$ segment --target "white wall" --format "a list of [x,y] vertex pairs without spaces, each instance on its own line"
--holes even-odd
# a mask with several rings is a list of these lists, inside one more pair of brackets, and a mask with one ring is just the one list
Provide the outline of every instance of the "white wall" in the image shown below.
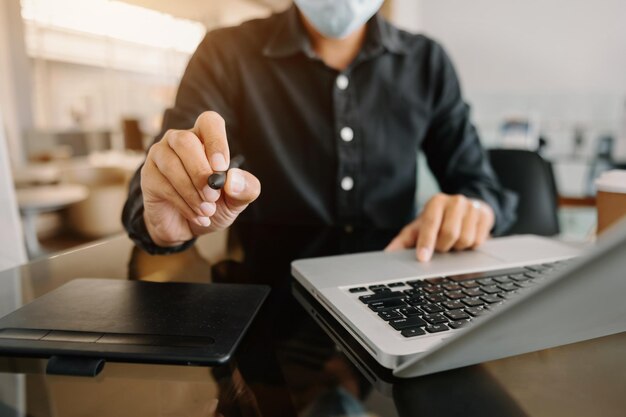
[[472,0],[395,0],[395,12],[397,23],[416,31],[422,31],[440,41],[452,57],[460,75],[466,96],[474,108],[475,119],[488,142],[494,140],[500,120],[508,114],[528,115],[539,118],[544,130],[560,146],[569,145],[574,126],[579,125],[585,130],[590,141],[602,133],[615,133],[619,126],[626,97],[626,2],[622,0]]

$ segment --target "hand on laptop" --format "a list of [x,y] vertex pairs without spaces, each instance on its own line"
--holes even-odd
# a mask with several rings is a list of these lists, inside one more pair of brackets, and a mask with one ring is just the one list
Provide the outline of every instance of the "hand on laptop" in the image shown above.
[[495,221],[495,216],[491,207],[486,203],[459,195],[450,195],[439,193],[428,201],[420,215],[412,222],[403,228],[401,232],[389,243],[385,250],[389,251],[414,247],[416,248],[416,256],[419,261],[425,262],[431,259],[434,250],[442,252],[475,248],[481,244],[487,239]]
[[227,171],[229,163],[229,151],[224,120],[216,112],[205,112],[200,115],[191,130],[169,130],[162,139],[151,147],[141,172],[141,185],[144,203],[144,220],[150,236],[157,245],[166,247],[178,245],[198,235],[227,228],[245,208],[260,195],[260,183],[256,177],[245,171],[238,169],[229,169],[223,190],[214,190],[207,185],[207,179],[214,171]]

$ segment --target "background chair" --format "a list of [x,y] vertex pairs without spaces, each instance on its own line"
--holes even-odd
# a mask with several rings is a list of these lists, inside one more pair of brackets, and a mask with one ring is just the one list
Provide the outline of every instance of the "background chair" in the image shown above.
[[122,119],[122,125],[125,147],[125,149],[129,150],[140,151],[144,151],[144,147],[143,140],[144,135],[141,129],[140,125],[139,120],[135,119]]
[[503,186],[517,193],[519,197],[516,222],[505,234],[534,234],[546,236],[552,236],[560,233],[560,229],[557,214],[558,204],[557,191],[551,164],[542,158],[538,153],[525,150],[509,149],[493,149],[488,152],[492,165]]

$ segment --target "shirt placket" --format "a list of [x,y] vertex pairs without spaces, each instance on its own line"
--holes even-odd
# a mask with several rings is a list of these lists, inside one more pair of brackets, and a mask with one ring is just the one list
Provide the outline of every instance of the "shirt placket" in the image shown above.
[[338,73],[333,88],[333,97],[335,126],[334,127],[338,159],[337,181],[336,185],[339,222],[348,229],[352,228],[358,216],[359,209],[357,200],[359,183],[358,167],[361,159],[359,141],[359,130],[356,123],[354,104],[354,88],[349,71]]

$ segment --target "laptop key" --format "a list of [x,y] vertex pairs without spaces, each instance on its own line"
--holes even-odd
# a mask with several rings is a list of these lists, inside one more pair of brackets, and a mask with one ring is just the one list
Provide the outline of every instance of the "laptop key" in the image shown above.
[[439,277],[435,278],[429,278],[424,280],[430,284],[435,285],[437,285],[442,284],[448,281],[447,278],[442,277]]
[[423,280],[413,280],[411,281],[407,281],[406,284],[414,288],[419,288],[427,286],[429,286],[429,284]]
[[377,312],[385,310],[399,308],[407,306],[401,299],[392,299],[390,300],[383,300],[368,304],[368,307],[373,311]]
[[461,300],[464,304],[470,307],[481,306],[485,304],[485,302],[479,298],[477,297],[469,297]]
[[379,317],[386,321],[398,319],[402,318],[401,314],[393,310],[389,310],[391,311],[382,311],[378,313]]
[[425,332],[422,328],[418,327],[414,327],[416,328],[408,328],[401,331],[402,336],[407,337],[413,337],[423,335],[425,334]]
[[448,282],[450,283],[443,284],[442,286],[445,290],[450,291],[457,291],[462,289],[462,288],[459,284],[452,282]]
[[472,288],[463,290],[463,291],[467,296],[474,297],[479,296],[483,294],[482,290],[478,287],[474,288]]
[[459,301],[457,300],[453,300],[455,301],[446,301],[441,303],[446,309],[451,310],[461,309],[465,307],[465,305]]
[[351,293],[356,293],[368,291],[366,287],[356,287],[354,288],[350,288],[349,291]]
[[404,290],[404,294],[408,295],[409,296],[419,296],[424,297],[428,294],[418,289],[410,289],[408,290]]
[[480,287],[483,292],[487,294],[494,294],[502,292],[502,289],[501,289],[495,285],[488,285]]
[[408,317],[417,316],[421,314],[422,313],[420,309],[413,307],[404,307],[406,308],[402,308],[398,311],[401,313],[405,316]]
[[431,333],[443,332],[444,331],[450,330],[446,324],[437,324],[439,325],[434,325],[428,326],[424,329],[428,332]]
[[503,284],[504,284],[512,281],[511,280],[508,276],[497,276],[499,277],[495,277],[492,279],[498,283]]
[[465,288],[475,288],[480,286],[481,285],[477,282],[473,280],[468,280],[470,281],[464,281],[460,283],[461,286]]
[[464,311],[459,309],[455,310],[447,311],[443,314],[451,320],[455,321],[469,319],[470,317],[471,316]]
[[427,296],[426,299],[432,303],[437,303],[442,302],[447,300],[447,298],[442,294],[432,294],[434,295]]
[[531,279],[530,278],[523,274],[514,274],[509,276],[511,279],[512,280],[518,282],[525,281],[529,279]]
[[513,290],[515,291],[504,292],[497,295],[503,299],[508,299],[514,297],[518,294],[518,292],[517,290]]
[[494,278],[483,278],[481,279],[477,279],[476,281],[482,285],[493,285],[497,283],[497,282],[492,279]]
[[504,301],[502,300],[499,302],[495,303],[486,305],[485,308],[489,310],[493,310],[498,308],[504,304]]
[[392,290],[389,288],[385,287],[383,288],[376,288],[371,290],[372,292],[377,293],[385,292],[389,292]]
[[469,307],[464,310],[471,315],[471,316],[476,317],[482,314],[486,311],[483,306],[480,306],[476,307]]
[[427,304],[420,306],[420,309],[425,312],[429,314],[438,313],[444,311],[444,309],[440,306],[436,304]]
[[402,282],[395,282],[387,285],[389,288],[402,287],[406,285]]
[[457,321],[453,321],[449,323],[448,324],[449,327],[453,329],[458,329],[470,323],[470,320],[459,320]]
[[432,324],[436,324],[445,323],[449,321],[446,317],[439,313],[435,313],[435,314],[426,315],[422,317],[423,319]]
[[481,299],[487,303],[491,304],[498,303],[504,301],[500,297],[494,294],[490,294],[492,295],[485,295],[480,297]]
[[429,302],[423,297],[419,296],[415,297],[410,297],[406,299],[405,300],[406,303],[412,306],[420,306]]
[[442,292],[444,290],[440,287],[438,286],[434,286],[430,285],[432,286],[424,287],[423,289],[426,293],[431,294]]
[[388,322],[393,328],[397,330],[401,330],[407,328],[425,326],[428,324],[425,321],[418,317],[408,317],[410,318],[405,318],[388,321]]
[[446,297],[447,297],[452,300],[455,300],[460,299],[466,297],[466,296],[463,292],[459,291],[450,291],[445,293]]
[[512,282],[508,283],[498,285],[498,287],[505,291],[514,291],[520,288]]
[[388,299],[401,298],[405,295],[401,292],[397,292],[391,291],[389,292],[385,292],[377,293],[369,295],[364,295],[359,297],[359,300],[367,304],[378,301],[386,300]]
[[386,285],[382,284],[378,284],[376,285],[371,285],[370,284],[369,289],[372,290],[383,288],[386,288]]

